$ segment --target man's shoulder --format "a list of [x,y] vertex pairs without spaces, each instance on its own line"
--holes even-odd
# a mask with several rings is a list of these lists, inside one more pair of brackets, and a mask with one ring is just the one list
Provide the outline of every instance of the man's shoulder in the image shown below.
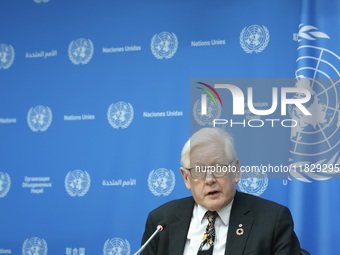
[[151,211],[151,213],[159,213],[165,211],[163,212],[168,212],[174,210],[180,209],[184,207],[191,206],[189,207],[193,206],[194,202],[193,197],[189,196],[191,197],[187,197],[170,201],[158,207]]
[[161,222],[161,223],[166,225],[170,224],[179,220],[183,220],[185,221],[190,220],[191,217],[194,204],[194,200],[191,196],[186,198],[178,199],[177,200],[173,200],[162,205],[153,210],[149,213],[148,220],[149,224],[156,224],[155,226]]
[[276,211],[287,210],[289,209],[285,206],[280,204],[260,197],[245,193],[239,192],[237,192],[237,196],[236,194],[237,199],[241,204],[245,204],[251,207],[251,208],[263,211],[264,210],[269,211],[271,210]]

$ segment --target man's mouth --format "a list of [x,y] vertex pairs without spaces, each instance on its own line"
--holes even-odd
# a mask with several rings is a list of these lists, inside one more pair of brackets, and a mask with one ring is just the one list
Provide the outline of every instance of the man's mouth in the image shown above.
[[207,194],[208,195],[215,195],[219,193],[218,191],[212,191]]

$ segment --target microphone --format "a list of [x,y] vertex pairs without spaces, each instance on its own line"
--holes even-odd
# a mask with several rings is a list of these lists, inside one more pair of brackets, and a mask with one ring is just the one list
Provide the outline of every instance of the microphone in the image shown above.
[[156,229],[155,231],[145,243],[136,253],[133,254],[136,255],[137,255],[141,253],[146,247],[155,236],[165,228],[165,224],[161,223],[163,224],[159,224]]

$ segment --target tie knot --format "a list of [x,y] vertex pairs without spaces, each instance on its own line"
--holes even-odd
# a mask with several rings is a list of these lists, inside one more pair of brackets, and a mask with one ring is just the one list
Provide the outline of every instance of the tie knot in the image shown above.
[[216,218],[218,215],[219,214],[215,211],[207,211],[205,215],[206,218],[208,219],[209,223],[212,222],[214,222]]

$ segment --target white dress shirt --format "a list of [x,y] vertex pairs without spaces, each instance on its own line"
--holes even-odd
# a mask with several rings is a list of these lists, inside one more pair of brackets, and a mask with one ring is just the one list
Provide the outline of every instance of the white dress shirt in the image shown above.
[[[187,238],[184,249],[183,255],[196,255],[202,241],[206,228],[208,224],[208,220],[205,216],[205,213],[209,210],[197,204],[195,204],[191,221],[187,236]],[[215,240],[213,248],[213,255],[224,255],[226,246],[228,229],[229,226],[230,214],[233,201],[231,201],[228,205],[217,212],[218,216],[215,221]]]

